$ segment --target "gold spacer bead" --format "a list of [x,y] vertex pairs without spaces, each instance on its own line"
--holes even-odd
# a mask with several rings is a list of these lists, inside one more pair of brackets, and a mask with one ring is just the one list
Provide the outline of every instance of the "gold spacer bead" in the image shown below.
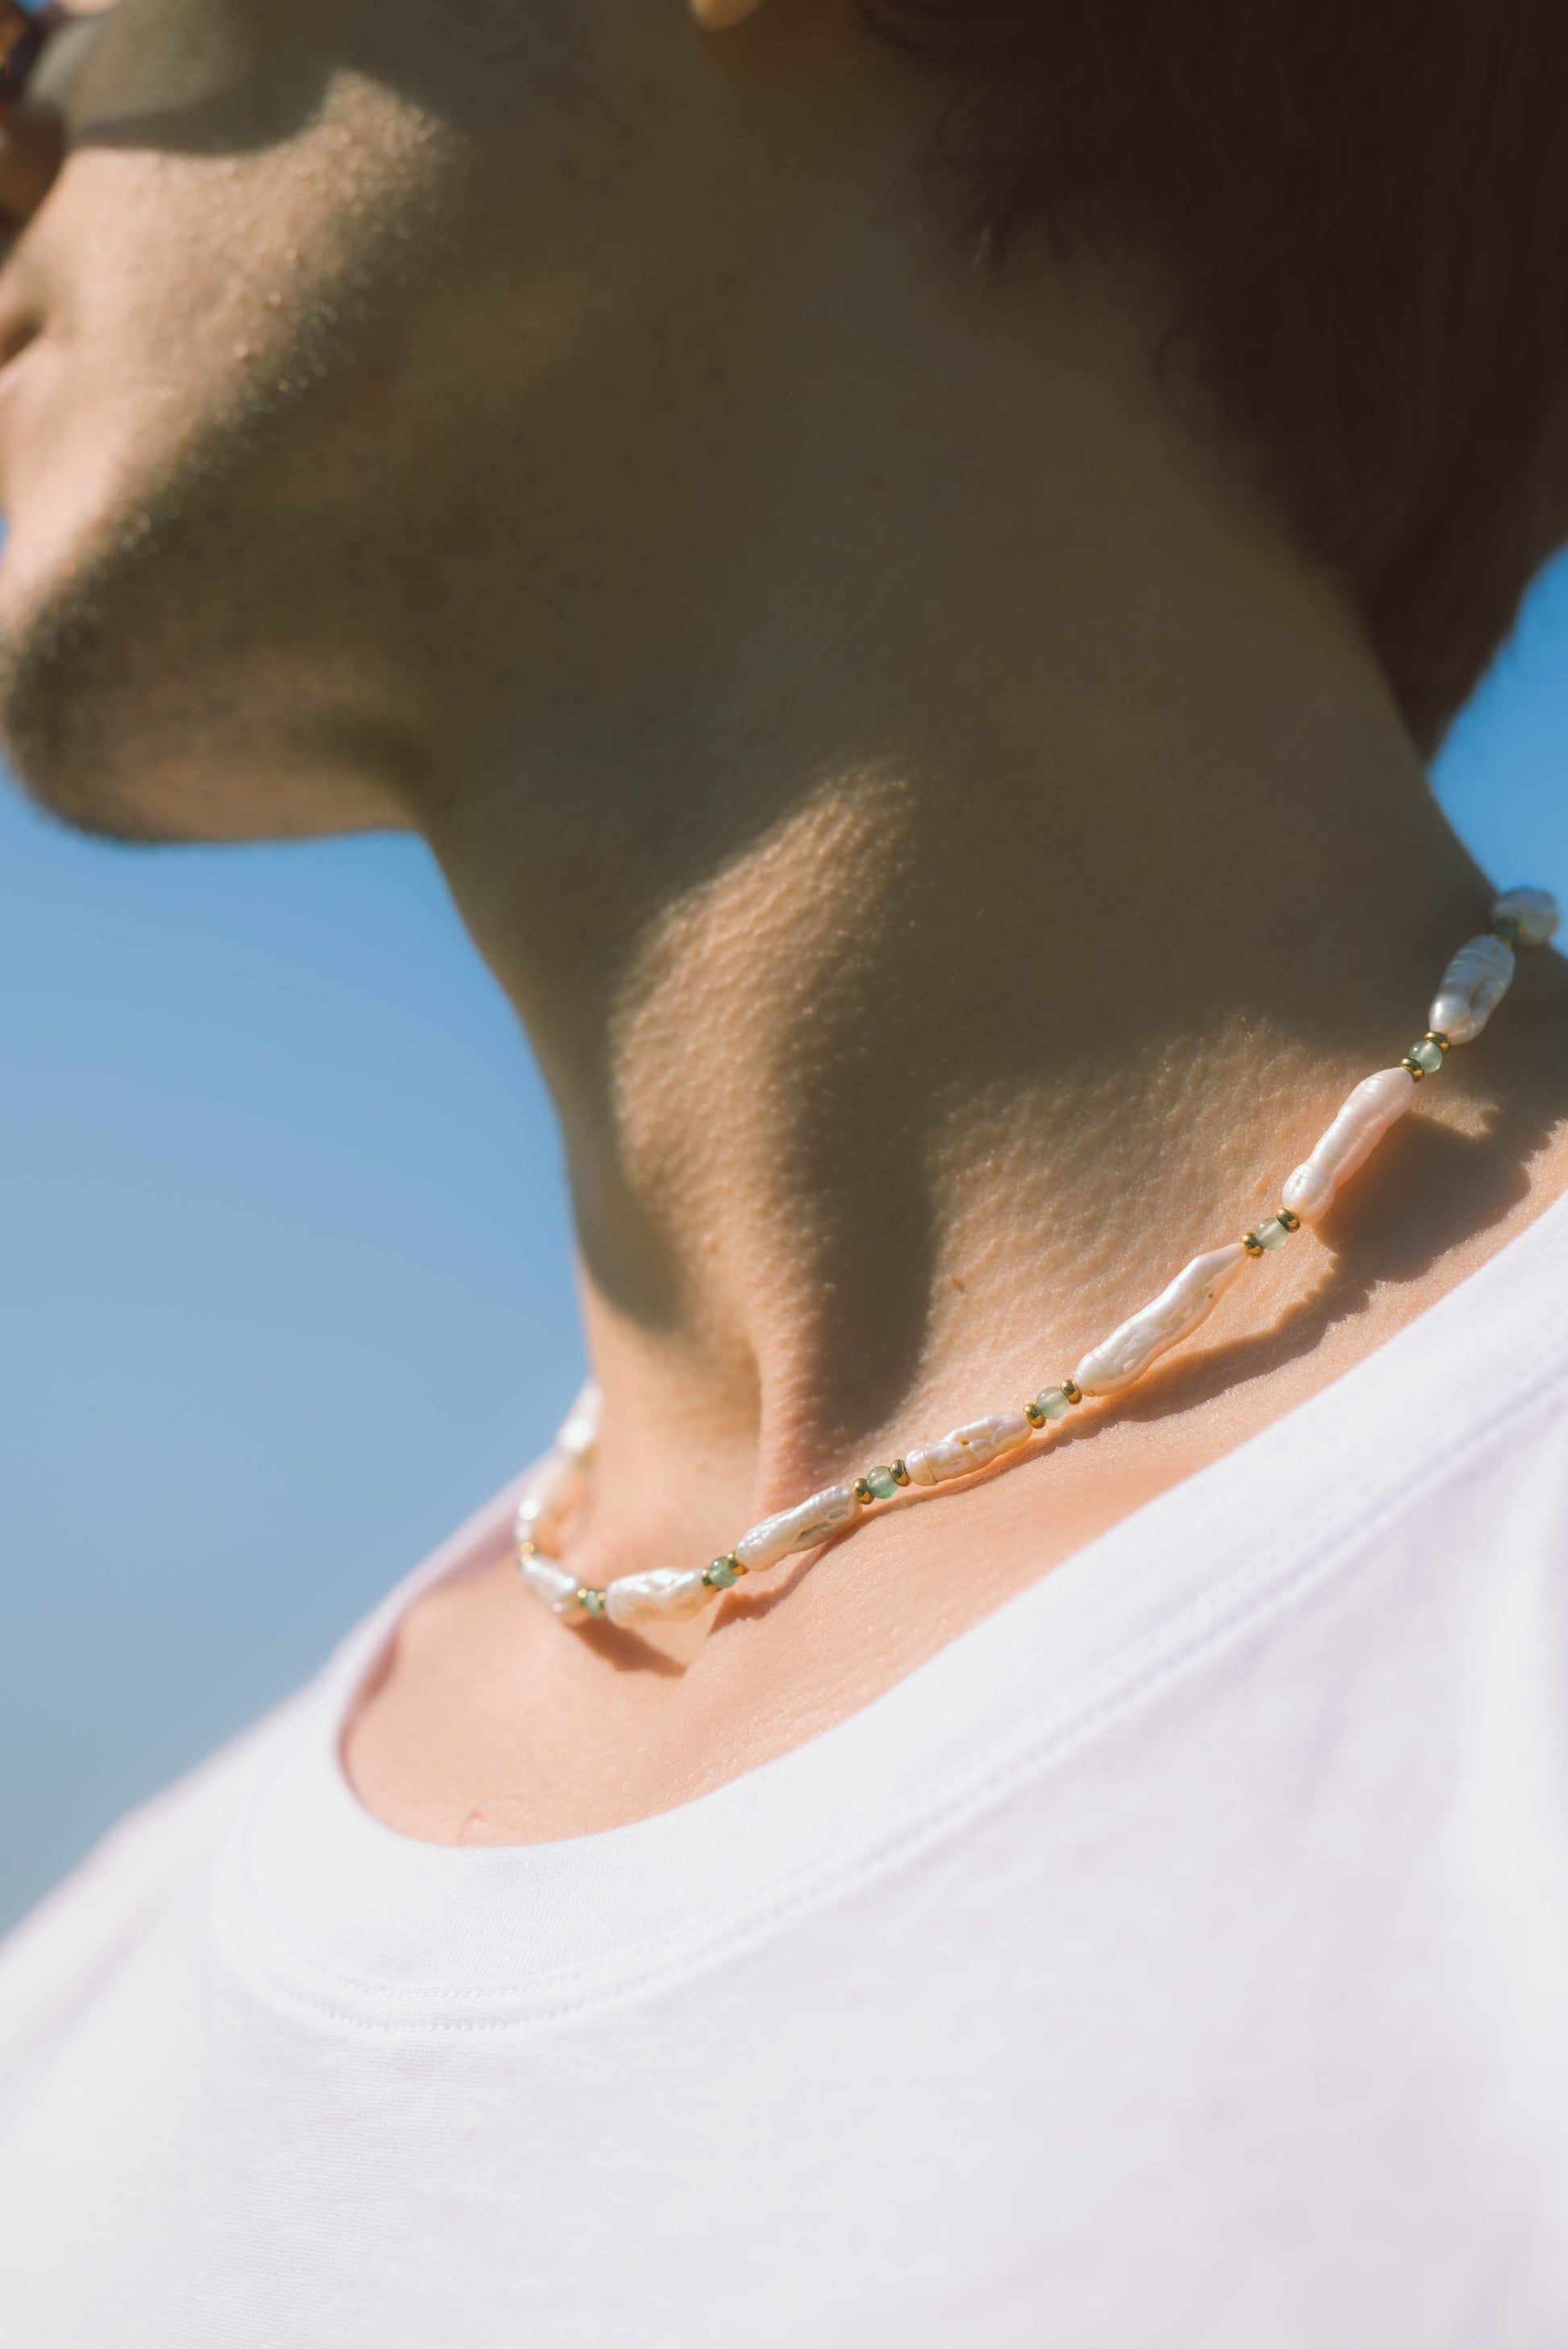
[[1282,1206],[1276,1212],[1277,1220],[1282,1224],[1288,1233],[1294,1234],[1302,1227],[1302,1218],[1293,1211]]
[[867,1480],[862,1476],[855,1480],[852,1489],[855,1498],[862,1506],[871,1505],[874,1497]]
[[912,1480],[904,1462],[901,1457],[892,1461],[890,1471],[896,1484],[903,1488],[911,1485]]
[[520,1564],[537,1557],[539,1553],[535,1543],[531,1537],[523,1537],[519,1539],[516,1546],[516,1556]]
[[1408,1071],[1417,1083],[1424,1079],[1426,1071],[1411,1054],[1403,1055],[1399,1065]]
[[1250,1231],[1243,1236],[1242,1244],[1250,1257],[1261,1257],[1265,1252],[1262,1243],[1257,1238],[1254,1232]]
[[1077,1405],[1084,1400],[1082,1392],[1070,1378],[1065,1378],[1058,1381],[1061,1391],[1066,1396],[1070,1404]]
[[1035,1402],[1031,1402],[1023,1405],[1023,1414],[1032,1426],[1037,1430],[1047,1424],[1046,1414],[1040,1411]]
[[1440,1031],[1428,1030],[1424,1040],[1437,1044],[1440,1051],[1446,1055],[1450,1049],[1450,1040],[1448,1036]]

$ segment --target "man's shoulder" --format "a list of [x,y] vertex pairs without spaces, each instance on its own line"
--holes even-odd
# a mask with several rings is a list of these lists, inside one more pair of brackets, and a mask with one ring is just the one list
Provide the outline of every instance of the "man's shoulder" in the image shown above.
[[270,1713],[156,1796],[138,1806],[110,1830],[76,1868],[0,1944],[0,2070],[15,2054],[36,2045],[100,1976],[141,1937],[160,1909],[205,1870],[234,1812],[289,1728],[304,1697],[295,1697]]

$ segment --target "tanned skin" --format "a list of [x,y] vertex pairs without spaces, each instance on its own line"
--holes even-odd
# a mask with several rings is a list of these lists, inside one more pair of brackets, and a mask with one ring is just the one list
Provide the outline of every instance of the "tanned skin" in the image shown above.
[[[1353,1081],[1407,1049],[1446,957],[1485,919],[1490,888],[1443,821],[1355,612],[1155,375],[1162,314],[1136,272],[1031,254],[984,283],[936,223],[919,168],[942,90],[869,40],[837,0],[708,5],[709,32],[658,0],[123,0],[51,61],[52,88],[12,122],[0,182],[18,230],[0,276],[0,637],[5,737],[28,790],[71,822],[139,841],[274,839],[393,825],[422,833],[541,1058],[564,1130],[604,1424],[592,1502],[569,1554],[584,1581],[712,1557],[757,1516],[1057,1376],[1195,1254],[1264,1214]],[[703,1620],[648,1640],[550,1621],[500,1566],[432,1594],[407,1617],[350,1725],[346,1761],[361,1797],[391,1826],[438,1841],[524,1841],[599,1829],[680,1802],[796,1744],[871,1698],[1097,1534],[1339,1376],[1527,1225],[1568,1182],[1568,971],[1536,956],[1481,1044],[1454,1057],[1327,1225],[1248,1278],[1191,1351],[1042,1452],[934,1505],[899,1507],[809,1566],[745,1586]]]

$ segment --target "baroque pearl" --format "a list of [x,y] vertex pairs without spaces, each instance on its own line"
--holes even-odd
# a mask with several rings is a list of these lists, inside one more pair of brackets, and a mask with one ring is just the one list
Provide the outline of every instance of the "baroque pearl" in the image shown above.
[[589,1380],[582,1387],[555,1438],[556,1448],[579,1464],[586,1465],[590,1460],[596,1437],[601,1412],[601,1392],[595,1381]]
[[553,1448],[536,1467],[515,1513],[515,1537],[520,1543],[531,1542],[547,1553],[558,1548],[564,1518],[583,1492],[583,1471],[576,1461]]
[[552,1559],[537,1555],[524,1554],[518,1562],[521,1578],[531,1594],[552,1614],[567,1619],[582,1613],[576,1595],[579,1587],[577,1576]]
[[1415,1080],[1407,1069],[1393,1068],[1376,1072],[1355,1088],[1307,1160],[1295,1169],[1284,1186],[1283,1205],[1307,1223],[1315,1222],[1328,1210],[1341,1181],[1359,1168],[1391,1125],[1407,1111],[1414,1094]]
[[1521,944],[1532,949],[1546,945],[1558,928],[1560,915],[1557,901],[1551,892],[1538,887],[1522,886],[1507,891],[1497,899],[1491,911],[1494,923],[1508,919],[1517,923]]
[[1483,934],[1468,941],[1454,956],[1444,973],[1429,1011],[1429,1027],[1455,1044],[1467,1043],[1480,1034],[1507,991],[1515,973],[1515,957],[1510,946],[1501,938]]
[[975,1473],[1008,1451],[1027,1443],[1031,1433],[1030,1423],[1022,1413],[992,1413],[960,1427],[933,1444],[915,1446],[904,1455],[904,1464],[912,1482],[929,1486]]
[[693,1616],[717,1598],[717,1591],[705,1581],[702,1569],[655,1568],[610,1581],[604,1595],[604,1613],[611,1621],[624,1629],[645,1622],[676,1620]]
[[1074,1373],[1075,1383],[1087,1394],[1108,1395],[1133,1382],[1158,1357],[1198,1328],[1249,1260],[1244,1246],[1239,1240],[1193,1258],[1154,1300],[1122,1325],[1083,1359]]
[[815,1547],[858,1516],[860,1506],[851,1485],[846,1484],[826,1488],[792,1508],[776,1514],[750,1527],[734,1546],[734,1556],[751,1571],[769,1567],[792,1552]]

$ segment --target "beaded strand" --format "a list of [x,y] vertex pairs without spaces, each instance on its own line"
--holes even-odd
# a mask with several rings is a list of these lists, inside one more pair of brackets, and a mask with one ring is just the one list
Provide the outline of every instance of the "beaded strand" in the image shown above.
[[1545,946],[1558,927],[1558,906],[1545,890],[1519,887],[1495,900],[1490,931],[1469,940],[1449,961],[1429,1009],[1428,1030],[1396,1066],[1377,1071],[1355,1088],[1307,1159],[1287,1178],[1279,1209],[1238,1239],[1193,1258],[1160,1295],[1085,1355],[1072,1375],[1046,1387],[1020,1410],[989,1413],[758,1522],[741,1536],[732,1550],[701,1568],[655,1568],[617,1578],[602,1588],[583,1585],[553,1554],[565,1520],[583,1494],[597,1431],[600,1396],[593,1381],[583,1388],[519,1506],[516,1526],[518,1566],[526,1588],[562,1620],[606,1619],[624,1628],[694,1616],[742,1578],[815,1547],[905,1489],[932,1488],[970,1476],[1065,1418],[1088,1398],[1119,1394],[1202,1325],[1248,1263],[1275,1252],[1329,1211],[1341,1184],[1361,1167],[1386,1133],[1408,1110],[1417,1084],[1439,1072],[1449,1050],[1480,1035],[1512,982],[1517,951]]

